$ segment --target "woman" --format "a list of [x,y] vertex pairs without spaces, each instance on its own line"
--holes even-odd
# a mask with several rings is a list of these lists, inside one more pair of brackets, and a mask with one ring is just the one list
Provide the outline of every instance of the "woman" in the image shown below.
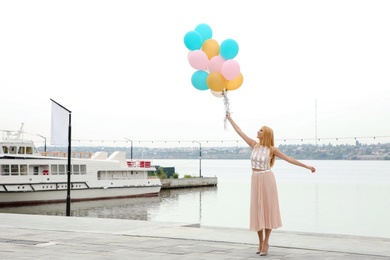
[[234,129],[247,144],[252,148],[251,161],[252,170],[251,185],[250,214],[250,230],[257,231],[259,242],[257,253],[265,257],[268,253],[269,244],[268,244],[272,229],[278,228],[282,226],[279,207],[278,198],[277,187],[274,175],[270,168],[274,165],[276,156],[292,164],[303,167],[310,170],[314,173],[316,171],[314,167],[303,164],[295,159],[284,154],[274,146],[274,139],[273,130],[266,126],[261,127],[257,134],[258,142],[257,142],[246,135],[234,121],[231,117],[230,113],[226,113],[226,117]]

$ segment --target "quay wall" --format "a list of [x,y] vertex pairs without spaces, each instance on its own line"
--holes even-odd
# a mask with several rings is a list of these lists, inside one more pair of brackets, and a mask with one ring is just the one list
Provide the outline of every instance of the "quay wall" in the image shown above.
[[199,178],[188,178],[168,179],[161,179],[162,187],[162,189],[166,189],[185,188],[201,187],[212,186],[217,186],[218,182],[218,181],[217,177],[203,177]]

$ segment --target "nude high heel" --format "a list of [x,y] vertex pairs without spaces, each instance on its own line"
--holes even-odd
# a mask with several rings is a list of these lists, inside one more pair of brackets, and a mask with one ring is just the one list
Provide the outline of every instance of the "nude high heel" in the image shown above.
[[257,249],[256,254],[260,254],[261,252],[262,247],[261,246]]
[[267,244],[268,245],[263,245],[263,250],[259,252],[261,253],[258,255],[263,256],[267,256],[268,254],[269,245]]

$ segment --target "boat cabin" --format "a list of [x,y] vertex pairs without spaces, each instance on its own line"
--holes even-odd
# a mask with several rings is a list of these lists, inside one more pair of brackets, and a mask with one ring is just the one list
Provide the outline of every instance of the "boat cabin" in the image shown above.
[[26,142],[8,141],[4,142],[4,140],[1,145],[0,155],[28,155],[39,154],[39,152],[34,145],[33,142]]

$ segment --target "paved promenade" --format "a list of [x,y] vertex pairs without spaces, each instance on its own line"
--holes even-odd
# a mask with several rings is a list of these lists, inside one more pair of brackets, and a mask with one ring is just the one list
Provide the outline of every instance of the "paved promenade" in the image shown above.
[[143,260],[168,259],[192,260],[199,259],[221,260],[226,259],[347,259],[390,259],[390,239],[360,237],[274,231],[271,238],[268,256],[260,256],[255,254],[257,246],[256,233],[247,230],[209,227],[201,227],[187,223],[167,223],[144,221],[71,217],[12,214],[0,214],[0,259],[73,259],[139,259]]

